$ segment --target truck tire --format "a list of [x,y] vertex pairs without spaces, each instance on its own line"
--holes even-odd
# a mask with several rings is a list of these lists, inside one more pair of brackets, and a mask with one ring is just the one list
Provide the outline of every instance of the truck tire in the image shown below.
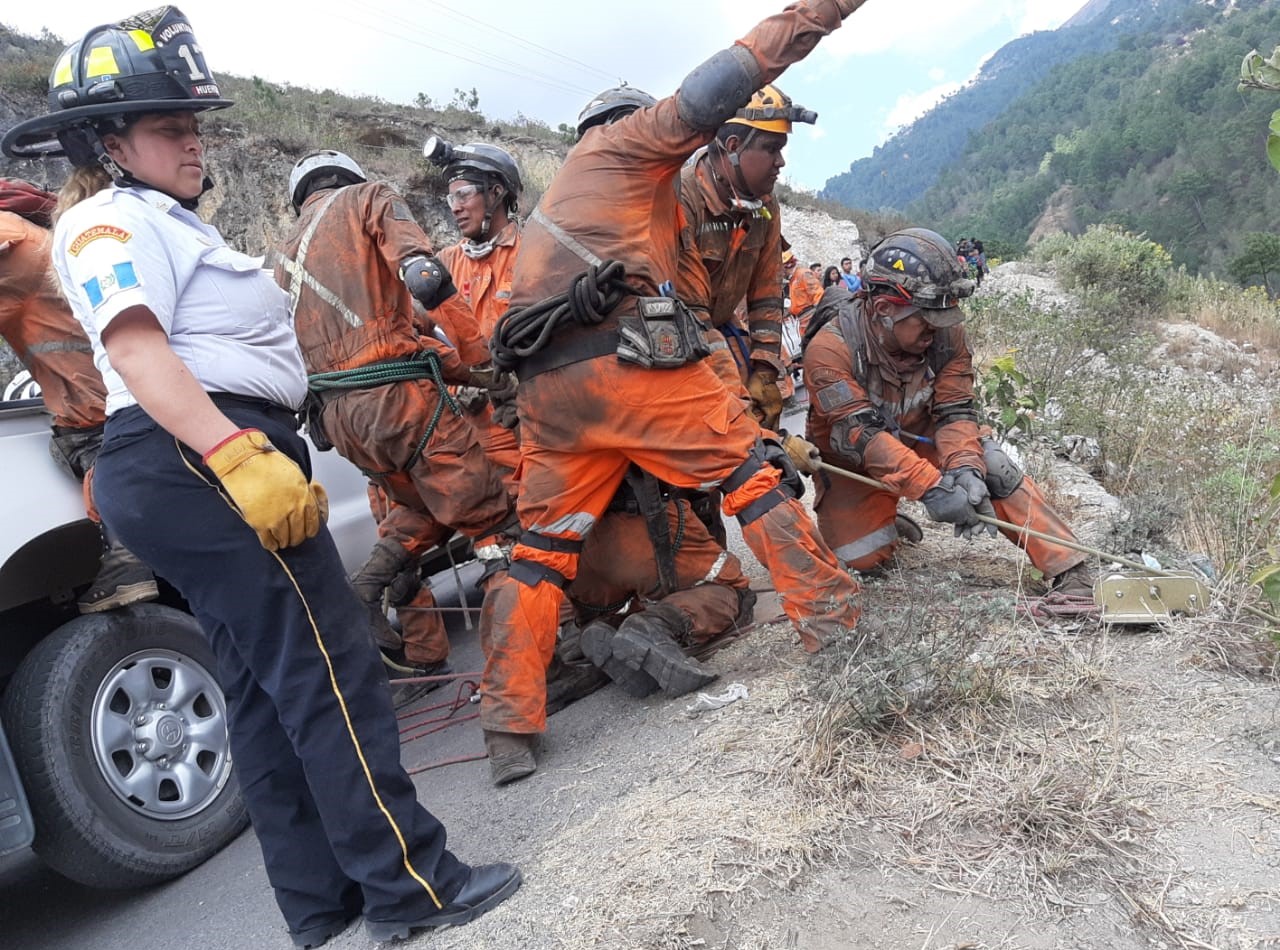
[[35,852],[53,869],[77,882],[101,888],[130,888],[162,882],[200,864],[235,837],[248,821],[232,770],[223,693],[214,676],[215,660],[194,618],[180,611],[152,603],[78,617],[53,631],[22,661],[4,696],[3,720],[35,819]]

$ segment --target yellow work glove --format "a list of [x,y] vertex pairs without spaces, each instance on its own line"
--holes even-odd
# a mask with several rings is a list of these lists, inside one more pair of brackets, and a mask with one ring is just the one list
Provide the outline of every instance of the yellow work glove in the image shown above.
[[255,530],[263,547],[272,551],[296,545],[316,535],[328,514],[327,494],[317,481],[309,483],[296,463],[275,448],[263,432],[256,429],[242,429],[216,446],[203,457],[203,461],[220,481],[246,522]]
[[746,386],[752,401],[752,414],[763,428],[776,431],[782,412],[782,397],[776,381],[776,372],[756,370],[749,375]]
[[798,471],[808,475],[816,474],[820,469],[821,457],[819,449],[812,443],[794,434],[787,434],[783,440],[782,445]]

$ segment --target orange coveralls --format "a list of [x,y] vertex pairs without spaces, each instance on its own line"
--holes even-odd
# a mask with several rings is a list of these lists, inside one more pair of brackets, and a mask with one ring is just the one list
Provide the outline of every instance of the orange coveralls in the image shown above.
[[[416,560],[435,546],[445,543],[454,533],[452,529],[439,523],[427,512],[392,502],[381,488],[371,482],[367,489],[372,514],[378,525],[378,538],[393,538]],[[446,627],[429,583],[422,583],[410,603],[396,609],[401,628],[404,656],[413,663],[428,667],[446,659],[451,651]]]
[[[314,192],[304,203],[294,229],[283,243],[275,269],[276,281],[292,295],[299,346],[310,374],[354,369],[386,361],[406,360],[426,350],[438,354],[446,381],[466,383],[469,367],[490,361],[468,308],[456,295],[427,315],[449,335],[453,348],[417,330],[413,300],[398,273],[403,259],[431,253],[431,244],[402,198],[383,183],[365,183]],[[326,398],[322,419],[327,434],[337,449],[397,502],[484,543],[509,518],[510,504],[499,472],[487,459],[470,422],[443,406],[436,381],[425,379],[340,391]],[[423,444],[436,410],[439,420]]]
[[7,242],[10,248],[0,252],[0,333],[41,388],[45,404],[53,416],[54,428],[80,429],[104,425],[106,388],[93,362],[89,339],[62,296],[50,260],[52,233],[16,214],[0,210],[0,246]]
[[[972,403],[975,372],[962,325],[938,330],[929,351],[922,356],[894,360],[866,343],[875,331],[860,299],[853,298],[815,336],[804,353],[805,377],[811,392],[807,434],[828,463],[877,479],[893,489],[887,492],[836,476],[818,478],[816,507],[821,534],[850,568],[865,571],[890,559],[899,541],[894,522],[899,496],[917,500],[949,469],[970,466],[986,476],[987,470],[980,438],[990,433],[968,419],[937,425],[936,408]],[[1009,497],[990,499],[999,519],[1074,541],[1072,531],[1051,508],[1032,479],[1026,475]],[[1084,560],[1084,555],[1070,549],[1001,529],[1005,536],[1024,548],[1033,564],[1047,576],[1055,576]],[[876,408],[889,428],[878,431],[857,415]],[[862,329],[850,345],[843,320],[860,321]],[[857,442],[871,435],[859,451]]]
[[[563,584],[576,577],[582,540],[604,512],[631,462],[671,485],[707,489],[739,472],[746,480],[724,496],[725,514],[744,513],[743,537],[772,574],[786,610],[807,649],[815,650],[851,632],[858,618],[857,586],[822,542],[801,503],[778,489],[780,471],[766,463],[751,472],[760,429],[705,361],[663,370],[644,369],[607,353],[521,378],[517,399],[522,443],[519,512],[525,533],[514,549],[511,574],[489,590],[495,648],[488,654],[485,678],[508,684],[502,697],[482,689],[481,722],[485,729],[518,733],[540,732],[545,726],[545,670],[553,655]],[[657,296],[659,285],[676,279],[682,221],[675,180],[685,159],[715,134],[689,126],[678,114],[678,93],[612,123],[591,128],[572,151],[525,227],[515,274],[512,305],[524,307],[563,292],[587,266],[578,248],[600,259],[624,262],[628,283],[638,295]],[[819,39],[839,26],[843,15],[835,0],[802,0],[756,26],[740,43],[756,59],[763,85],[810,51]],[[564,327],[550,343],[547,354],[566,353],[617,328],[617,316],[639,306],[628,297],[598,325]]]
[[[519,222],[512,220],[494,240],[492,250],[482,258],[471,258],[462,250],[462,243],[449,246],[439,252],[439,259],[449,271],[461,297],[470,308],[475,317],[481,338],[487,343],[499,318],[505,313],[510,303],[515,260],[520,244]],[[472,418],[486,455],[510,473],[506,478],[508,490],[515,496],[514,472],[519,462],[519,446],[514,432],[492,422],[492,407],[487,401],[481,411]]]
[[[820,279],[806,267],[796,265],[789,279],[790,313],[800,320],[800,334],[803,338],[814,310],[822,299],[823,289]],[[790,354],[795,357],[800,354]]]
[[[674,499],[667,504],[670,537],[682,539],[673,557],[677,589],[655,601],[675,606],[690,620],[689,645],[698,646],[725,633],[736,621],[743,606],[739,592],[747,589],[750,583],[742,572],[740,561],[712,538],[684,499]],[[633,597],[654,601],[660,584],[653,545],[643,515],[609,510],[585,538],[579,573],[566,589],[580,624],[618,612],[620,604]]]
[[[711,336],[712,352],[707,361],[732,391],[747,399],[744,388],[751,360],[774,367],[780,377],[787,373],[780,354],[782,306],[781,288],[781,216],[775,198],[765,197],[762,208],[755,211],[738,211],[720,199],[712,174],[707,149],[703,149],[682,169],[680,197],[685,220],[677,290],[681,298],[720,332]],[[735,309],[745,300],[749,345],[746,353],[734,319]]]

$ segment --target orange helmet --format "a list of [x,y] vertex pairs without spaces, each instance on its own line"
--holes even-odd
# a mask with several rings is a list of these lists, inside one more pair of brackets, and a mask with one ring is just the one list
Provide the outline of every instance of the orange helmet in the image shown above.
[[757,91],[745,106],[727,120],[727,124],[739,124],[763,131],[787,134],[791,133],[793,121],[814,125],[817,119],[817,112],[794,105],[791,99],[774,84],[768,84]]

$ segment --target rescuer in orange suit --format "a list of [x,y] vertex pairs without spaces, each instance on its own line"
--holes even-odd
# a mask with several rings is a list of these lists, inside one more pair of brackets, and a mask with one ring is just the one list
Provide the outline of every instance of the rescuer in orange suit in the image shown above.
[[[92,500],[92,468],[102,444],[106,389],[94,362],[90,342],[62,295],[51,262],[51,216],[57,197],[18,179],[0,179],[0,333],[40,388],[45,405],[53,417],[50,453],[58,465],[83,483],[87,513],[102,528]],[[98,575],[76,602],[80,613],[93,613],[157,598],[158,586],[151,570],[103,529],[104,546]]]
[[[405,200],[385,184],[367,182],[361,168],[344,153],[327,150],[307,155],[295,165],[288,190],[299,221],[278,252],[276,281],[290,293],[299,343],[310,377],[313,407],[308,416],[317,430],[395,503],[419,515],[418,523],[401,532],[386,532],[353,583],[369,605],[393,579],[416,562],[417,553],[396,538],[418,535],[420,544],[440,543],[456,529],[473,539],[477,555],[491,572],[506,565],[501,546],[514,528],[514,515],[500,470],[486,458],[475,431],[444,386],[450,382],[491,388],[497,378],[471,312],[457,296],[447,270],[435,259],[429,238],[415,222]],[[416,299],[450,342],[438,340],[413,310]],[[439,672],[440,666],[412,664],[414,676]]]
[[[790,311],[800,322],[800,332],[802,337],[806,331],[814,309],[822,299],[823,291],[820,279],[811,269],[798,266],[798,262],[793,252],[789,250],[783,254],[784,273],[789,285]],[[801,354],[792,354],[798,358]]]
[[861,4],[861,0],[802,0],[755,26],[743,40],[693,70],[676,94],[647,107],[628,97],[632,90],[613,90],[589,104],[578,121],[581,138],[525,225],[513,286],[512,310],[499,322],[492,345],[496,363],[517,373],[522,457],[519,510],[524,533],[513,551],[511,571],[489,593],[496,649],[487,656],[486,675],[500,668],[511,689],[501,698],[482,693],[481,716],[496,782],[509,781],[535,771],[534,739],[545,727],[545,669],[552,655],[564,585],[575,577],[583,540],[608,506],[631,462],[677,488],[721,488],[724,513],[739,517],[747,544],[770,570],[788,615],[810,652],[851,637],[858,615],[857,586],[825,547],[799,501],[799,475],[784,449],[762,439],[759,426],[701,358],[708,353],[701,326],[674,294],[682,222],[676,180],[684,161],[786,66],[802,58]]
[[667,494],[657,480],[633,467],[607,510],[585,539],[579,572],[566,589],[580,632],[581,652],[629,694],[640,698],[661,689],[667,696],[679,696],[708,684],[717,677],[688,654],[751,622],[756,598],[737,558],[715,541],[696,517],[688,500]]
[[[954,248],[937,232],[914,228],[892,233],[871,250],[862,267],[862,290],[852,295],[840,283],[829,289],[816,313],[804,354],[805,377],[811,393],[808,434],[828,462],[881,481],[892,490],[885,491],[843,478],[819,477],[816,510],[822,535],[848,567],[866,571],[890,559],[898,543],[895,515],[899,497],[920,500],[933,520],[952,523],[966,537],[997,530],[975,519],[979,513],[1073,541],[1072,531],[1050,507],[1035,482],[1020,471],[978,419],[974,406],[974,373],[958,301],[972,293],[975,285],[958,266]],[[1065,593],[1091,592],[1093,579],[1083,553],[1000,529],[1026,550],[1033,565]]]
[[[772,190],[785,163],[782,155],[794,122],[815,123],[817,114],[794,105],[779,88],[771,84],[756,92],[751,101],[722,125],[709,145],[698,151],[681,172],[681,201],[685,219],[684,246],[693,249],[701,266],[682,266],[678,288],[681,298],[714,329],[708,362],[732,391],[739,392],[744,384],[763,426],[776,429],[783,406],[777,379],[786,371],[781,357],[782,281],[782,245],[781,214]],[[733,319],[736,306],[746,300],[747,338],[738,331]]]
[[[519,169],[512,155],[500,147],[477,142],[457,147],[432,136],[423,147],[428,160],[443,167],[448,189],[447,201],[463,240],[440,251],[438,256],[452,276],[460,296],[474,313],[482,339],[488,341],[499,318],[506,312],[510,302],[515,259],[520,245],[520,222],[516,216],[522,184]],[[468,404],[474,411],[473,419],[486,454],[507,472],[507,488],[515,495],[514,472],[519,462],[519,447],[512,428],[495,424],[490,401],[473,392]]]

